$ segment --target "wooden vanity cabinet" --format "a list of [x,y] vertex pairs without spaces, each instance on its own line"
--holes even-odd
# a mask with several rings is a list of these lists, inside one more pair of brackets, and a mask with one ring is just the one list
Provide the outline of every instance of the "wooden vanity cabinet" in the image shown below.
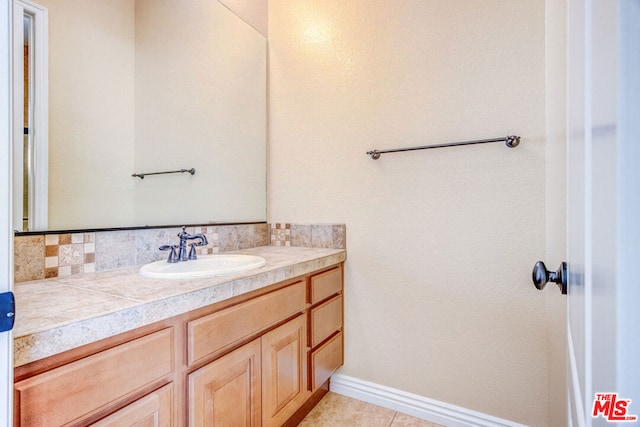
[[14,387],[15,426],[190,426],[194,427],[265,426],[296,425],[326,391],[328,378],[343,362],[343,272],[342,263],[332,267],[240,296],[80,348],[17,368]]
[[215,427],[238,426],[280,426],[300,408],[310,394],[307,388],[306,361],[306,325],[304,315],[301,315],[268,332],[262,336],[211,362],[188,375],[189,427],[211,426]]
[[[271,292],[218,311],[187,321],[187,361],[190,366],[197,366],[207,360],[213,360],[188,375],[189,426],[193,427],[207,425],[215,427],[238,426],[260,426],[281,425],[306,399],[306,325],[304,313],[306,309],[306,282],[303,278]],[[222,351],[241,344],[239,348],[219,357]],[[253,340],[243,345],[249,338]]]
[[305,279],[300,279],[272,292],[262,295],[187,322],[187,353],[189,367],[193,365],[221,354],[257,334],[268,329],[289,318],[303,312],[306,308],[305,295]]

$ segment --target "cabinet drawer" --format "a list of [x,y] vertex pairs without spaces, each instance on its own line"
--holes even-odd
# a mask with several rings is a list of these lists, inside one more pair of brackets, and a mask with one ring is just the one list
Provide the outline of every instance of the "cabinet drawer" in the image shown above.
[[343,300],[341,295],[340,295],[310,310],[310,345],[312,349],[334,333],[342,328],[343,320]]
[[341,332],[334,337],[310,355],[311,377],[310,385],[313,392],[328,380],[334,371],[343,364],[343,333]]
[[91,425],[93,427],[126,427],[133,426],[140,427],[147,426],[170,427],[175,424],[173,417],[173,384],[168,384],[123,408],[96,423]]
[[174,340],[172,327],[162,330],[51,370],[19,382],[15,384],[16,416],[20,426],[46,426],[61,425],[80,420],[104,408],[131,393],[172,373],[174,364]]
[[343,280],[342,273],[342,269],[340,266],[311,277],[310,282],[310,302],[314,304],[334,294],[342,291]]
[[188,361],[190,365],[208,356],[218,352],[245,338],[281,321],[305,308],[305,284],[303,280],[287,287],[189,322],[187,328],[188,350]]

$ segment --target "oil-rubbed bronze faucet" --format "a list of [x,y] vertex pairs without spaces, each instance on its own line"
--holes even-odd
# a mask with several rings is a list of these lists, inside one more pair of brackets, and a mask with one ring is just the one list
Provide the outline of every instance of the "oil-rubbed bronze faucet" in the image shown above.
[[[164,245],[159,248],[161,250],[170,250],[169,256],[166,262],[173,263],[197,259],[196,247],[200,246],[204,246],[208,244],[206,236],[202,233],[190,234],[186,232],[186,226],[183,226],[181,232],[177,234],[180,240],[179,245]],[[195,242],[190,244],[189,254],[187,256],[186,246],[188,240],[195,240],[199,238],[199,242]],[[178,249],[177,255],[176,253],[176,249]]]

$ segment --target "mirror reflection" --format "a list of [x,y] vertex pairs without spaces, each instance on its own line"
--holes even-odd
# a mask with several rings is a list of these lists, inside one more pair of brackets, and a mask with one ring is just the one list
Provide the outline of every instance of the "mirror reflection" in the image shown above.
[[[34,226],[28,230],[59,230],[195,223],[250,222],[266,220],[266,42],[264,37],[216,0],[37,0],[48,12],[46,43],[48,47],[48,159],[46,225]],[[134,174],[181,170],[195,169],[195,173],[148,175],[141,179]],[[15,228],[25,231],[20,217]]]

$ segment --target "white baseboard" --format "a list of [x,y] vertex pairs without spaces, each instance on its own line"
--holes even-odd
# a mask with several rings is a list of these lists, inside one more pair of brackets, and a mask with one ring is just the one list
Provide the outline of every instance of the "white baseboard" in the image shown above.
[[340,374],[334,374],[331,378],[329,391],[383,407],[418,418],[449,427],[526,427],[521,424],[464,408],[402,391]]

